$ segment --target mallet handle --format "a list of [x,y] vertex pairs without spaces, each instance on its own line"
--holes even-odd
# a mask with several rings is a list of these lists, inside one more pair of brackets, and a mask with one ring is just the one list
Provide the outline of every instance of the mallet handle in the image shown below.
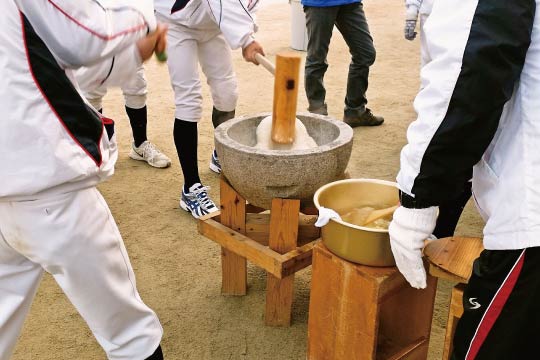
[[256,59],[259,63],[261,65],[266,69],[273,75],[275,75],[275,67],[266,57],[259,53],[256,53],[255,56]]

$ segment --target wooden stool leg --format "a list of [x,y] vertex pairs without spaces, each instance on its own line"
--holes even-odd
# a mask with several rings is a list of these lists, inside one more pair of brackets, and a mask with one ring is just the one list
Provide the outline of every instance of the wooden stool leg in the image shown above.
[[[296,248],[297,247],[298,225],[300,206],[300,200],[274,199],[273,198],[271,212],[269,242],[269,247],[278,253],[283,254]],[[294,274],[282,279],[277,278],[267,272],[267,284],[266,303],[265,324],[271,326],[289,326],[291,321],[291,313],[293,293]]]
[[[222,261],[222,294],[227,295],[245,295],[247,291],[247,266],[246,259],[225,248],[221,247]],[[242,197],[222,178],[220,182],[220,194],[221,222],[223,225],[243,234],[246,234],[246,200]]]
[[449,309],[448,322],[447,322],[445,338],[443,354],[442,360],[449,360],[452,353],[453,340],[457,325],[458,320],[460,319],[463,313],[463,306],[462,304],[463,292],[465,285],[463,284],[458,284],[452,289],[450,306]]

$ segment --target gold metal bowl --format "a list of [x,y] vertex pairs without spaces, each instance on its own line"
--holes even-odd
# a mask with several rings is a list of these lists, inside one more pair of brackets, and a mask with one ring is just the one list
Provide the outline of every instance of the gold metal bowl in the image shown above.
[[[327,248],[337,255],[349,261],[365,265],[382,267],[396,265],[391,251],[388,230],[371,228],[350,224],[340,220],[332,220],[322,228],[322,239]],[[330,183],[318,189],[313,197],[316,208],[324,207],[332,209],[341,215],[355,208],[371,206],[376,209],[386,208],[397,204],[399,200],[397,184],[393,182],[371,179],[348,179]]]

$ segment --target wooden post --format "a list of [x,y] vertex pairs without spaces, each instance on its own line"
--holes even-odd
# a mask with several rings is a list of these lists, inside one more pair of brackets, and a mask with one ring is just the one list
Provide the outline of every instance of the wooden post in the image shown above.
[[[287,253],[297,247],[298,227],[300,204],[300,200],[277,199],[273,199],[271,209],[270,229],[269,240],[269,247],[273,250],[281,254]],[[265,324],[271,326],[289,326],[291,321],[291,314],[293,295],[294,274],[280,279],[267,272],[267,284],[266,303]]]
[[301,60],[300,56],[293,54],[278,54],[276,57],[276,64],[272,121],[272,140],[277,143],[284,144],[289,144],[293,142],[295,138],[295,124],[298,94],[300,64]]
[[457,284],[452,290],[451,294],[451,298],[445,336],[442,360],[449,360],[452,353],[453,347],[453,340],[458,322],[462,315],[464,310],[462,301],[463,297],[463,292],[465,288],[465,284]]
[[[223,247],[221,248],[222,266],[222,294],[227,295],[245,295],[247,291],[247,266],[246,259]],[[220,196],[221,218],[221,223],[226,226],[242,234],[246,234],[246,200],[243,198],[222,178],[220,181]]]

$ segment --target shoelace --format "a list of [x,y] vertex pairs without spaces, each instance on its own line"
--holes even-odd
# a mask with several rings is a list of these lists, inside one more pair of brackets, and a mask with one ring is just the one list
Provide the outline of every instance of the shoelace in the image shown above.
[[210,198],[208,196],[207,191],[210,190],[210,186],[202,186],[197,189],[193,190],[191,193],[196,196],[199,200],[201,204],[206,209],[210,206],[214,205]]
[[159,151],[153,143],[147,142],[146,146],[142,149],[144,159],[145,158],[153,159],[160,153]]

